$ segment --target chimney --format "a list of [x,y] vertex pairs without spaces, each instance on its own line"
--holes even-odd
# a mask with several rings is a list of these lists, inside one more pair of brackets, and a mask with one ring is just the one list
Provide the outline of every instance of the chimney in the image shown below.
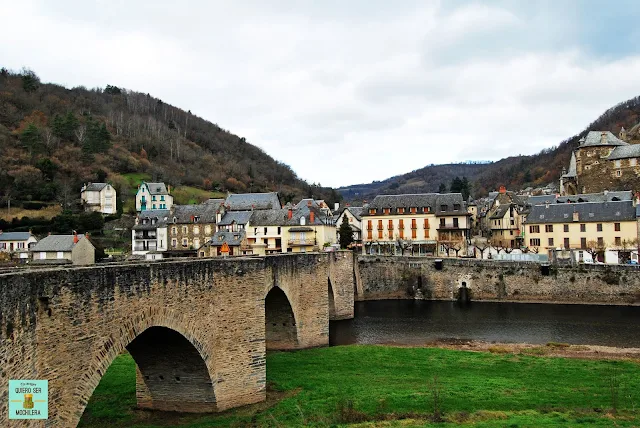
[[315,219],[315,215],[314,211],[310,211],[310,224],[314,224]]
[[88,239],[90,235],[89,234],[87,231],[85,234],[85,238],[87,238]]
[[308,200],[307,202],[307,206],[310,207],[312,206],[312,200]]
[[293,211],[291,207],[290,206],[288,210],[288,214],[287,216],[289,220],[291,220],[293,216]]
[[504,194],[506,193],[506,187],[504,186],[500,186],[499,191],[499,193]]
[[73,243],[76,244],[79,242],[79,239],[77,234],[74,230],[74,234]]
[[549,200],[546,200],[545,203],[545,208],[548,209],[550,204]]
[[604,132],[601,132],[601,142],[602,144],[606,144],[607,140],[607,135],[606,131],[602,131]]
[[335,202],[334,205],[334,211],[338,211],[339,209],[339,204],[340,206],[339,202]]
[[350,206],[350,203],[346,203],[345,206],[348,207]]
[[49,231],[47,236],[51,236],[51,232]]
[[167,191],[170,195],[171,187],[170,185],[167,185]]

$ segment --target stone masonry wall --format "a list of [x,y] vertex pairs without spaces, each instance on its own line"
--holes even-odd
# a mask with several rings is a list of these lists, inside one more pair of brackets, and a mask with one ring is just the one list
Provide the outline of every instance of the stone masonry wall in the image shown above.
[[[111,363],[134,339],[149,327],[156,326],[166,327],[180,334],[196,349],[206,366],[216,402],[203,402],[201,396],[165,393],[152,397],[166,408],[183,411],[219,410],[265,400],[264,294],[265,271],[263,259],[245,260],[197,260],[132,265],[34,271],[0,275],[0,308],[2,330],[0,348],[0,398],[6,404],[8,379],[49,379],[49,420],[45,422],[11,422],[9,426],[75,426],[100,379]],[[180,389],[176,376],[167,376],[153,381],[171,383],[171,388],[155,388],[156,392]],[[167,367],[153,367],[153,373],[183,373],[188,377],[190,368],[177,366],[173,372]],[[7,406],[1,406],[0,421],[8,421]],[[140,371],[145,375],[145,362],[139,359]]]
[[333,304],[334,312],[329,319],[334,320],[350,319],[354,317],[354,260],[352,251],[338,251],[336,252],[328,253],[329,257],[329,278],[333,295]]
[[640,303],[640,268],[631,266],[583,265],[575,267],[560,267],[550,266],[548,275],[544,274],[540,265],[535,263],[488,261],[460,259],[443,259],[443,270],[435,270],[435,258],[358,256],[357,268],[362,279],[363,293],[357,300],[402,299],[427,299],[450,300],[456,299],[458,290],[464,283],[469,289],[472,300],[601,304],[618,304],[623,305]]

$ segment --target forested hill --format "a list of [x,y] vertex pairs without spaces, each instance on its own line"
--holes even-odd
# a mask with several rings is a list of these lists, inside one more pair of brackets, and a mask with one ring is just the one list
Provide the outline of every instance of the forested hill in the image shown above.
[[472,195],[478,197],[486,195],[489,191],[496,190],[503,184],[510,190],[518,190],[529,186],[541,187],[551,183],[557,184],[563,168],[568,166],[571,153],[578,145],[578,141],[589,131],[594,130],[610,131],[617,136],[622,126],[629,130],[640,122],[640,95],[610,108],[581,132],[561,142],[557,146],[546,149],[537,154],[529,156],[515,156],[488,163],[465,163],[441,165],[432,165],[401,175],[367,184],[354,185],[338,189],[346,199],[356,202],[369,200],[379,194],[397,194],[404,193],[437,192],[442,182],[448,187],[455,177],[467,177],[472,184]]
[[67,202],[72,197],[78,198],[82,182],[105,180],[111,182],[123,196],[128,194],[134,177],[145,177],[175,186],[181,185],[222,192],[247,192],[280,191],[284,201],[312,195],[332,202],[332,190],[311,185],[298,178],[290,167],[272,158],[260,149],[217,125],[151,96],[110,85],[105,88],[88,89],[81,87],[69,89],[59,85],[42,83],[33,71],[12,72],[2,68],[0,72],[0,198],[18,203],[22,201]]

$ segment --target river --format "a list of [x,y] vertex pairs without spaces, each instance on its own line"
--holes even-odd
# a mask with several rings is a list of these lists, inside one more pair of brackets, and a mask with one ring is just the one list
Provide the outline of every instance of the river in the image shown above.
[[383,300],[382,301],[355,302],[355,318],[351,320],[335,321],[330,322],[330,345],[363,344],[381,344],[420,345],[442,339],[476,340],[490,342],[543,344],[551,342],[622,347],[640,347],[640,307],[618,306],[472,302],[466,306],[446,301]]

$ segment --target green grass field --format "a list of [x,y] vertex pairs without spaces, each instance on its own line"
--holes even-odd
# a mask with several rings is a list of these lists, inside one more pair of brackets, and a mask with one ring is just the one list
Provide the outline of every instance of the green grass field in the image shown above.
[[[580,426],[625,427],[640,426],[640,367],[638,362],[588,360],[458,351],[430,348],[399,348],[379,346],[345,346],[281,353],[269,353],[267,358],[268,402],[211,415],[187,415],[135,410],[135,364],[129,355],[119,356],[106,373],[91,399],[80,426],[192,427],[253,426],[287,427],[292,426],[414,426],[533,427]],[[441,410],[443,423],[433,423],[434,401]],[[440,399],[434,400],[434,391],[440,391]]]

